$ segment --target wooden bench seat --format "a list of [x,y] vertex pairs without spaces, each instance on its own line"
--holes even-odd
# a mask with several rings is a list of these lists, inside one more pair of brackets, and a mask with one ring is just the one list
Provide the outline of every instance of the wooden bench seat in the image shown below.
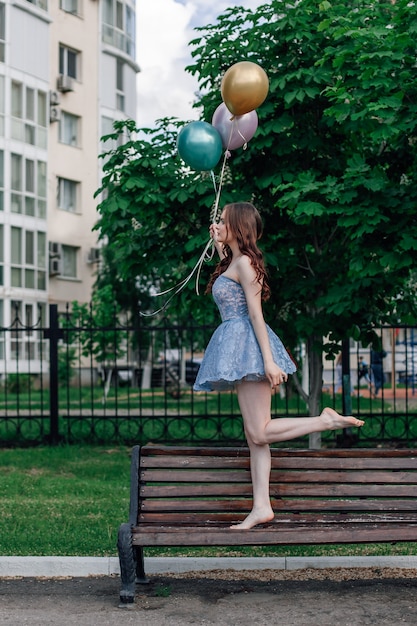
[[118,541],[121,576],[120,605],[134,602],[135,582],[146,582],[142,548],[153,546],[211,546],[358,543],[406,541],[417,542],[417,450],[348,449],[320,450],[272,449],[271,498],[275,514],[274,520],[249,530],[231,530],[228,526],[243,519],[250,512],[252,504],[252,490],[248,448],[211,448],[136,446],[132,450],[130,520],[120,526]]

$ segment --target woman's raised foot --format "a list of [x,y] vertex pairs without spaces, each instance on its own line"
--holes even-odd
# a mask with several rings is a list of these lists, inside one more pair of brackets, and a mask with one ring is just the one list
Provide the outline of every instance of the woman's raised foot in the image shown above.
[[352,416],[344,416],[339,414],[333,409],[327,406],[322,412],[320,416],[325,425],[325,430],[334,430],[347,428],[354,427],[361,427],[365,422],[356,418]]

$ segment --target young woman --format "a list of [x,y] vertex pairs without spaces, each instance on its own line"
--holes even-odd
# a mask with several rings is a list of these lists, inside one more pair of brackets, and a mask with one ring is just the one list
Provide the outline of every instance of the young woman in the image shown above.
[[221,259],[211,278],[207,291],[212,293],[221,315],[222,323],[215,331],[208,345],[193,388],[198,391],[209,391],[235,388],[243,418],[245,434],[250,451],[253,492],[253,509],[241,523],[231,526],[232,529],[249,529],[258,524],[270,521],[274,516],[270,501],[269,484],[271,465],[270,444],[292,439],[316,432],[363,425],[363,421],[350,416],[342,416],[330,408],[325,408],[319,416],[271,419],[271,395],[296,369],[281,341],[264,321],[261,300],[268,299],[270,292],[262,255],[256,243],[262,233],[262,223],[259,213],[252,204],[243,202],[225,205],[219,223],[211,225],[210,232]]

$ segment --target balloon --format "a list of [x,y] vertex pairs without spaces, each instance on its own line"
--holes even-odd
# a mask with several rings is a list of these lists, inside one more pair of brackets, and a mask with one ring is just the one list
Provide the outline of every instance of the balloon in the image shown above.
[[221,92],[222,98],[228,109],[235,115],[242,115],[255,109],[262,104],[268,94],[269,86],[269,81],[266,73],[258,64],[248,61],[242,61],[231,66],[224,74],[221,84]]
[[223,147],[229,150],[233,150],[242,146],[248,142],[254,135],[258,126],[258,116],[255,110],[240,116],[233,116],[225,104],[223,103],[217,107],[212,119],[212,124],[218,131],[222,139]]
[[211,124],[201,121],[196,121],[190,123],[182,128],[177,139],[177,145],[178,153],[188,166],[198,171],[210,170],[214,168],[220,159],[222,152],[222,140],[220,134]]

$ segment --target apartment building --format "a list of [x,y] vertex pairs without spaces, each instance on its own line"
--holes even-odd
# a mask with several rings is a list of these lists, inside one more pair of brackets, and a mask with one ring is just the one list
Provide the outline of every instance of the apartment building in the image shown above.
[[114,119],[136,118],[136,75],[139,70],[135,60],[135,0],[0,0],[0,326],[9,327],[17,315],[23,325],[33,325],[41,316],[46,320],[48,303],[57,303],[60,309],[70,301],[89,302],[100,256],[97,235],[92,228],[97,219],[95,192],[99,185],[102,161],[97,157],[102,150],[99,137],[111,131]]

